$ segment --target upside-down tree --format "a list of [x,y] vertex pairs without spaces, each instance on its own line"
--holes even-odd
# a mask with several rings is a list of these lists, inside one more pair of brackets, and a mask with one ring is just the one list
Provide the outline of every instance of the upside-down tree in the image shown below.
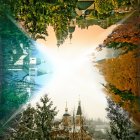
[[108,48],[121,49],[122,49],[123,52],[128,53],[126,52],[131,51],[137,48],[138,46],[139,48],[140,42],[140,24],[139,26],[140,21],[140,17],[138,12],[135,12],[127,21],[113,30],[113,31],[104,41],[104,45],[102,45]]
[[67,37],[67,36],[69,21],[72,17],[72,14],[76,6],[76,4],[77,0],[67,1],[69,0],[63,0],[65,1],[59,0],[43,0],[39,1],[33,0],[8,0],[7,2],[3,2],[3,7],[7,7],[4,9],[10,9],[11,14],[24,29],[33,39],[46,39],[46,35],[47,37],[48,35],[47,27],[51,25],[53,27],[56,34],[56,37],[60,36],[62,36],[56,39],[60,40],[58,39],[60,38],[62,41],[61,45],[63,42]]

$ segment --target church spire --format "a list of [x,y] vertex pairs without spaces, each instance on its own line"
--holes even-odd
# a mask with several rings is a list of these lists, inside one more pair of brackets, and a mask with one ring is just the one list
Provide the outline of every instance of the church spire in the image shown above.
[[81,103],[80,99],[78,105],[77,114],[75,115],[82,115]]
[[66,101],[65,113],[68,113],[68,110],[67,103]]
[[70,33],[69,37],[70,41],[70,45],[71,44],[72,34],[73,33]]
[[70,114],[68,112],[67,102],[66,101],[65,114],[64,112],[63,116],[70,116]]

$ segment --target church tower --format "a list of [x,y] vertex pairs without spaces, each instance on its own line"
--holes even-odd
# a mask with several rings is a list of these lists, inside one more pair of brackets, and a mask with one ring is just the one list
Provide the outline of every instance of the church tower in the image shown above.
[[63,115],[62,124],[63,122],[64,129],[69,129],[71,126],[71,120],[72,122],[71,117],[72,116],[68,113],[68,109],[67,104],[66,102],[65,113]]
[[69,35],[70,43],[71,45],[72,34],[74,33],[76,26],[76,18],[72,19],[71,18],[69,25],[69,29],[68,27]]
[[82,128],[81,127],[83,124],[83,119],[81,105],[81,101],[79,100],[77,111],[76,116],[76,127]]

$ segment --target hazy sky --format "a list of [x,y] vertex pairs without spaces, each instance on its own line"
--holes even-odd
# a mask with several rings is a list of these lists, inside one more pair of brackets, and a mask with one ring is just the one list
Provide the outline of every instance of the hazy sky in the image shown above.
[[[112,30],[116,26],[112,26],[106,30],[101,28],[95,25],[87,29],[81,29],[77,27],[74,33],[73,32],[73,37],[70,45],[70,41],[68,38],[63,45],[58,49],[56,45],[57,43],[54,31],[53,31],[52,27],[48,27],[49,36],[47,37],[47,41],[39,40],[37,42],[44,45],[38,45],[38,47],[43,54],[47,56],[51,62],[53,67],[53,76],[49,83],[46,83],[46,87],[41,91],[49,93],[49,96],[57,107],[58,111],[59,109],[58,117],[61,117],[64,113],[66,101],[67,101],[69,112],[72,113],[73,109],[77,110],[78,102],[80,96],[82,107],[84,114],[90,118],[94,118],[95,119],[99,117],[105,120],[106,113],[105,109],[106,105],[106,100],[105,95],[102,90],[102,87],[100,83],[104,83],[103,77],[99,74],[97,69],[94,65],[92,61],[95,61],[95,55],[97,59],[105,57],[105,52],[100,53],[96,52],[95,48],[101,43]],[[34,101],[39,99],[37,95]]]

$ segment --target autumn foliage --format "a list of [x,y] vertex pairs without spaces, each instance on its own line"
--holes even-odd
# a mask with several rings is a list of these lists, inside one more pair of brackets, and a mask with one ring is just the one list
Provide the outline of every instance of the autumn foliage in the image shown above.
[[128,21],[121,25],[116,28],[111,34],[111,35],[108,36],[106,40],[104,40],[104,45],[108,45],[109,43],[116,42],[121,42],[119,43],[125,42],[130,43],[136,45],[140,45],[140,15],[138,15],[138,12],[135,16],[135,17],[132,18],[128,20]]
[[128,52],[130,53],[126,54],[120,56],[116,58],[107,59],[101,63],[100,62],[99,67],[102,72],[104,76],[106,81],[109,83],[111,83],[121,90],[131,90],[136,96],[137,94],[137,85],[136,78],[137,80],[136,69],[136,59],[134,53],[135,52]]
[[[120,56],[116,58],[107,59],[98,64],[98,67],[104,76],[105,80],[106,80],[107,84],[105,85],[107,90],[107,94],[116,102],[122,105],[126,110],[130,112],[136,122],[140,124],[140,114],[139,107],[140,109],[139,101],[138,101],[140,96],[139,93],[140,86],[139,85],[139,81],[137,67],[137,62],[140,62],[140,58],[139,57],[135,57],[136,53],[139,50],[136,50]],[[110,85],[109,87],[110,82],[120,93],[118,93],[114,90],[115,91],[110,90]]]
[[105,59],[104,60],[99,62],[97,66],[99,70],[103,75],[106,81],[106,83],[104,86],[106,89],[108,95],[117,103],[122,105],[124,109],[125,109],[129,112],[137,126],[140,126],[140,78],[139,74],[140,70],[140,18],[139,13],[138,11],[134,13],[132,17],[128,19],[125,23],[117,27],[107,38],[104,42],[102,46],[104,47],[118,49],[122,52],[118,57],[111,58]]

